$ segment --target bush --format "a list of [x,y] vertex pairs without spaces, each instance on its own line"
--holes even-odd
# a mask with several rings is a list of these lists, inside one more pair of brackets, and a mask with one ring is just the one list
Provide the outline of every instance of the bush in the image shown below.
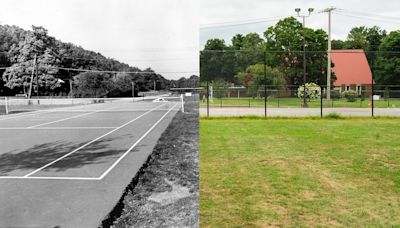
[[[311,100],[316,99],[320,99],[321,95],[321,87],[314,83],[307,83],[305,84],[306,90],[306,99],[310,101]],[[298,88],[297,95],[299,98],[303,98],[304,94],[304,85],[303,85]]]
[[341,98],[341,96],[340,91],[336,90],[332,90],[331,93],[331,99],[333,99],[337,100]]
[[330,119],[343,119],[343,118],[340,114],[333,112],[331,113],[329,113],[329,114],[325,116],[325,118]]
[[346,98],[347,101],[350,102],[355,102],[357,99],[358,95],[356,91],[352,90],[347,90],[349,91],[344,91],[342,94],[343,97]]

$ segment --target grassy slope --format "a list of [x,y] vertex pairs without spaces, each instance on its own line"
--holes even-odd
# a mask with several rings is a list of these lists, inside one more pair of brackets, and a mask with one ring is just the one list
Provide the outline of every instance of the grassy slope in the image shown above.
[[201,178],[201,215],[200,219],[202,227],[235,227],[252,226],[259,227],[280,225],[287,226],[379,226],[400,225],[400,129],[400,119],[367,119],[321,120],[300,119],[246,120],[233,119],[209,120],[202,119],[200,124]]

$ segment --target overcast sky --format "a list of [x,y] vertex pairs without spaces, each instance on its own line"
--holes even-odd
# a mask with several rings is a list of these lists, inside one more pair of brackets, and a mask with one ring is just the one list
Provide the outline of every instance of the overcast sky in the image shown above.
[[49,34],[62,41],[76,44],[86,49],[102,53],[104,55],[143,69],[149,67],[159,72],[185,72],[183,73],[162,73],[168,78],[176,78],[198,74],[199,14],[199,0],[1,0],[0,13],[0,24],[16,25],[25,29],[31,29],[31,25],[40,25],[49,30]]
[[[335,39],[345,39],[351,28],[362,25],[369,26],[377,25],[389,31],[400,29],[400,1],[390,0],[375,0],[371,1],[349,0],[251,0],[247,1],[241,0],[201,0],[200,4],[201,12],[200,22],[202,27],[206,27],[215,26],[215,23],[220,23],[245,20],[250,19],[269,18],[273,18],[295,15],[294,8],[302,8],[303,13],[307,13],[307,8],[315,8],[316,13],[306,19],[306,26],[313,28],[321,28],[327,31],[328,25],[328,18],[327,14],[318,12],[331,6],[337,7],[339,9],[336,13],[332,15],[332,37]],[[202,48],[207,40],[211,38],[220,38],[225,39],[229,44],[231,37],[238,33],[245,34],[252,32],[257,32],[261,34],[265,31],[267,27],[275,25],[277,20],[268,22],[228,27],[202,28],[200,34],[200,44]]]

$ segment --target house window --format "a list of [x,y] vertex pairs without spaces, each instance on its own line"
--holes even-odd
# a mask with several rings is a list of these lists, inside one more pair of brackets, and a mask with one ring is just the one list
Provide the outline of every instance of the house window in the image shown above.
[[349,91],[350,90],[350,86],[346,86],[346,89],[344,90]]

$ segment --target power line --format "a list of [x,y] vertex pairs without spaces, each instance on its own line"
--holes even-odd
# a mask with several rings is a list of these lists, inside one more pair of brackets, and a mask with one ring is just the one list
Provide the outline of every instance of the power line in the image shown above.
[[395,20],[400,21],[400,17],[387,16],[385,15],[377,14],[366,12],[357,11],[345,9],[338,9],[338,11],[342,12],[346,12],[352,14],[364,15],[365,16],[376,17],[383,18],[391,20]]
[[251,19],[236,21],[225,22],[215,23],[204,24],[200,25],[200,29],[209,29],[223,27],[232,27],[245,25],[254,24],[264,23],[268,22],[272,22],[277,21],[283,19],[287,17],[293,16],[294,15],[290,15],[288,16],[275,17],[267,18]]
[[343,16],[347,17],[354,18],[362,20],[366,20],[377,21],[392,24],[400,24],[400,21],[395,21],[383,19],[367,16],[355,15],[346,13],[338,12],[333,12],[334,14]]

